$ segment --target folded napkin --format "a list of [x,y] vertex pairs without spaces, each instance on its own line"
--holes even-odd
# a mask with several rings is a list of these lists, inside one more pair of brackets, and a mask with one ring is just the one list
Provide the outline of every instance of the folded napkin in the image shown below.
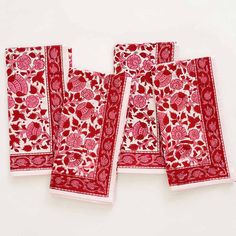
[[10,163],[10,170],[12,174],[17,175],[45,174],[50,172],[52,164],[54,150],[54,146],[58,130],[63,98],[63,79],[68,70],[69,66],[72,62],[71,49],[66,49],[61,46],[48,46],[31,47],[11,48],[6,49],[6,69],[8,81],[8,98],[9,120]]
[[69,80],[67,83],[58,137],[55,154],[50,186],[51,192],[72,198],[76,198],[90,201],[109,202],[113,201],[116,176],[117,161],[121,145],[125,122],[125,118],[127,110],[131,78],[127,78],[124,73],[117,75],[105,75],[101,73],[83,71],[75,69],[70,72]]
[[153,97],[152,78],[154,72],[157,64],[172,61],[174,58],[174,50],[175,44],[171,42],[165,43],[155,43],[133,44],[117,44],[114,51],[114,69],[115,73],[126,72],[132,79],[131,92],[129,102],[129,106],[121,151],[119,158],[118,168],[118,172],[129,173],[165,173],[165,162],[162,153],[160,143],[159,126],[156,114],[155,101]]
[[164,153],[169,184],[174,189],[183,189],[187,188],[220,183],[231,182],[231,176],[229,171],[225,153],[217,105],[216,95],[211,62],[209,57],[166,63],[157,66],[156,74],[154,80],[154,93],[156,101],[157,113],[161,131]]

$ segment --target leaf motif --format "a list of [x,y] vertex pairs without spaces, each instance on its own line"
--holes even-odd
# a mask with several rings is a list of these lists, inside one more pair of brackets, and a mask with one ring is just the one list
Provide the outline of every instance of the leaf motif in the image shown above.
[[72,123],[74,124],[72,125],[78,126],[79,123],[78,120],[77,121],[74,117]]
[[24,146],[23,150],[29,152],[33,149],[32,148],[30,145],[25,145],[27,146]]
[[141,94],[145,93],[145,89],[144,86],[143,86],[139,84],[138,89],[138,93],[142,93]]
[[140,112],[136,114],[136,116],[138,119],[142,119],[144,117],[143,113]]
[[21,119],[25,120],[25,118],[24,114],[18,111],[19,110],[14,110],[16,111],[13,111],[13,115],[14,119],[13,117],[13,122],[18,120]]
[[37,82],[36,81],[43,84],[44,82],[44,78],[43,77],[44,71],[40,71],[36,74],[37,75],[33,77],[32,80],[33,82]]

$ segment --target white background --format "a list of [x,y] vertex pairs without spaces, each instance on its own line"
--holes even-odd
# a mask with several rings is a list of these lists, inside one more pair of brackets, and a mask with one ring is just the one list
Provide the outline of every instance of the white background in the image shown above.
[[118,175],[117,196],[114,206],[100,205],[55,197],[48,194],[49,176],[25,177],[11,177],[9,173],[7,115],[6,82],[4,58],[4,47],[56,44],[63,44],[74,48],[74,66],[84,69],[95,70],[105,72],[112,72],[112,60],[113,46],[117,43],[136,42],[177,41],[179,45],[177,58],[189,58],[205,56],[212,56],[215,68],[215,78],[227,153],[229,157],[236,162],[236,104],[236,78],[235,74],[236,64],[236,0],[179,0],[173,1],[161,0],[146,0],[142,1],[134,0],[99,0],[95,1],[83,0],[37,0],[0,0],[0,128],[0,236],[44,236],[53,235],[88,236],[93,235],[114,236],[118,235],[179,236],[195,235],[236,236],[236,185],[218,185],[180,192],[172,192],[168,187],[166,177],[155,175]]

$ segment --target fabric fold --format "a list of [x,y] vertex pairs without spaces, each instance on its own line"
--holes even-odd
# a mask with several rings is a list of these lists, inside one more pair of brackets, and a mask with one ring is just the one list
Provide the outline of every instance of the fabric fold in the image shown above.
[[153,97],[152,81],[152,77],[155,72],[156,65],[160,63],[169,62],[174,60],[174,55],[175,43],[171,42],[159,43],[127,44],[117,44],[114,50],[114,69],[115,73],[125,72],[132,77],[131,91],[124,135],[118,165],[118,173],[165,173],[165,163],[162,152],[159,130],[159,126],[156,114],[155,101]]
[[26,47],[10,48],[6,49],[6,68],[8,83],[8,98],[9,132],[10,156],[10,172],[14,175],[31,175],[46,174],[50,173],[52,165],[54,151],[54,147],[58,129],[62,105],[64,90],[63,84],[64,74],[68,73],[69,65],[72,61],[71,50],[58,45],[51,46]]
[[72,198],[90,201],[109,203],[113,202],[116,177],[116,172],[118,157],[122,139],[130,89],[131,78],[127,78],[124,73],[113,75],[106,75],[101,73],[84,71],[73,69],[70,73],[69,79],[66,84],[66,89],[56,149],[51,179],[50,190],[53,193]]
[[165,63],[157,66],[156,74],[154,80],[154,94],[156,102],[157,114],[160,125],[166,167],[169,184],[171,188],[176,190],[220,183],[232,182],[232,181],[226,157],[221,129],[214,82],[211,60],[209,57],[179,61],[169,63]]

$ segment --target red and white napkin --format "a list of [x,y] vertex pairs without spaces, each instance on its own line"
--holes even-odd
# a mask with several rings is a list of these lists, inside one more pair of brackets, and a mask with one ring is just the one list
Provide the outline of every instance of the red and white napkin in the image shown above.
[[63,86],[64,72],[66,75],[72,60],[71,53],[71,49],[66,49],[61,46],[40,46],[38,47],[30,47],[10,48],[6,49],[6,69],[8,81],[8,97],[9,131],[10,157],[10,170],[13,175],[33,175],[50,173],[52,165],[54,149],[62,107],[63,95]]
[[160,125],[164,154],[169,185],[174,189],[182,189],[213,184],[230,182],[232,181],[226,158],[217,104],[211,61],[209,57],[166,63],[157,66],[156,74],[154,80],[154,93],[156,102],[157,114]]
[[173,61],[174,57],[174,53],[175,43],[169,42],[164,43],[154,43],[132,44],[117,44],[114,51],[114,69],[115,73],[125,72],[132,77],[131,91],[123,141],[119,158],[118,169],[118,173],[165,173],[165,162],[161,150],[160,141],[159,126],[156,115],[155,101],[153,97],[152,78],[154,72],[157,64],[167,62]]
[[56,148],[50,186],[51,192],[68,197],[91,201],[104,202],[113,202],[117,163],[123,134],[130,90],[131,78],[127,78],[124,73],[116,75],[106,75],[101,73],[84,71],[73,69],[70,73],[69,81],[67,82],[65,96]]

